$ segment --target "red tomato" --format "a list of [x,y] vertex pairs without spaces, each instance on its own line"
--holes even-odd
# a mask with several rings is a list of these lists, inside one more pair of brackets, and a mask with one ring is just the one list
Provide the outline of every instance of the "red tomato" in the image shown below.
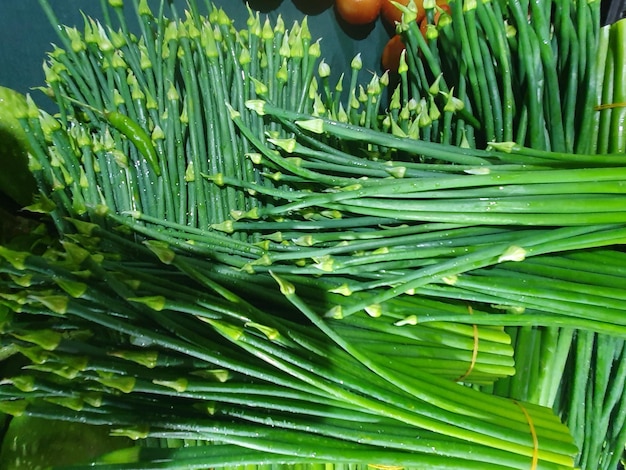
[[336,0],[335,3],[336,11],[341,18],[349,24],[356,25],[364,25],[374,22],[379,16],[383,0]]
[[381,63],[384,70],[388,70],[393,73],[397,72],[402,51],[405,51],[405,46],[400,35],[396,34],[387,43],[382,54]]

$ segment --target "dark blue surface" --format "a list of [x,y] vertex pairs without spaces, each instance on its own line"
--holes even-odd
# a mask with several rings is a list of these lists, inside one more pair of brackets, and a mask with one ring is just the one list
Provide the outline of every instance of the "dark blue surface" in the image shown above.
[[604,0],[602,3],[603,20],[603,24],[612,24],[618,21],[623,18],[626,18],[626,0]]
[[[0,85],[16,89],[23,93],[43,84],[42,64],[51,48],[50,43],[58,43],[58,38],[37,0],[1,0],[0,5]],[[313,38],[322,38],[323,56],[332,67],[334,75],[339,76],[340,70],[345,70],[356,53],[362,52],[365,69],[379,71],[379,56],[388,35],[380,21],[370,28],[351,30],[337,22],[331,0],[249,0],[250,7],[275,19],[280,13],[288,26],[307,15]],[[80,10],[95,18],[102,18],[100,0],[49,0],[62,24],[84,28]],[[243,29],[248,15],[245,0],[215,0],[214,4],[223,8],[234,21],[238,29]],[[130,19],[135,17],[132,5],[135,0],[125,0]],[[186,0],[175,0],[174,4],[181,10],[186,4]],[[150,6],[157,12],[159,0],[149,0]],[[205,5],[204,0],[198,0],[198,4]]]

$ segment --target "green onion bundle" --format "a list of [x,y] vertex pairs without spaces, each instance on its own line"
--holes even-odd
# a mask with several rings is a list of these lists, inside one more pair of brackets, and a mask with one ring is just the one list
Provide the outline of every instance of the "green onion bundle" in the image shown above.
[[[239,445],[283,456],[285,462],[311,461],[378,462],[446,468],[457,465],[493,468],[526,468],[536,458],[540,469],[570,467],[575,449],[565,428],[549,408],[487,395],[414,367],[409,374],[370,355],[355,351],[347,343],[356,330],[344,335],[291,320],[293,313],[283,309],[261,310],[204,275],[193,258],[177,255],[160,268],[151,249],[134,246],[94,229],[90,243],[103,234],[102,251],[67,240],[60,246],[48,248],[40,254],[3,250],[4,300],[16,314],[3,320],[4,349],[11,348],[32,360],[22,374],[2,381],[2,411],[59,419],[80,419],[86,423],[114,425],[117,434],[138,438],[192,439]],[[288,299],[297,305],[301,302],[284,279],[279,280]],[[27,241],[41,246],[47,241],[33,236]],[[342,348],[328,340],[328,335],[339,337]],[[445,343],[445,327],[439,335]],[[473,464],[467,454],[477,455]],[[212,445],[203,452],[211,456]],[[161,295],[165,288],[173,293]]]
[[[305,21],[287,29],[280,17],[274,26],[251,12],[246,30],[237,30],[224,12],[209,5],[206,17],[192,1],[183,13],[162,3],[156,16],[144,0],[135,4],[141,35],[130,32],[119,1],[110,0],[103,23],[85,17],[85,29],[60,28],[62,46],[49,54],[44,91],[56,101],[60,112],[52,117],[31,102],[23,122],[32,148],[31,168],[42,193],[30,210],[46,213],[57,234],[41,228],[0,248],[3,357],[21,353],[29,362],[21,375],[5,379],[0,386],[0,406],[5,412],[113,425],[120,434],[143,440],[196,441],[211,445],[165,449],[130,448],[103,458],[98,468],[195,468],[256,463],[296,464],[328,462],[426,468],[539,469],[610,467],[624,438],[624,345],[623,244],[626,239],[623,156],[618,146],[599,156],[580,133],[591,126],[596,87],[589,86],[582,108],[571,109],[573,88],[589,75],[554,81],[553,73],[595,53],[580,46],[597,40],[597,4],[559,3],[554,49],[523,60],[525,49],[545,36],[547,23],[524,21],[520,2],[451,3],[451,21],[441,21],[427,43],[408,20],[400,26],[411,43],[387,110],[381,100],[391,77],[375,75],[361,87],[359,57],[352,61],[348,88],[343,90],[343,76],[333,85],[318,42],[313,42]],[[547,75],[542,93],[517,97],[507,77],[523,80],[524,88],[542,81],[538,69]],[[489,64],[503,81],[474,82],[470,79]],[[450,52],[465,34],[479,34],[457,55]],[[531,6],[541,18],[554,5]],[[476,63],[478,55],[494,57],[494,64]],[[434,111],[442,97],[448,105],[440,116]],[[54,25],[58,23],[48,3],[41,2]],[[514,23],[518,33],[508,36],[506,26]],[[586,75],[596,68],[576,63]],[[568,111],[566,123],[552,118]],[[538,109],[544,95],[555,98]]]
[[624,21],[620,21],[601,29],[598,45],[596,69],[597,77],[595,108],[599,111],[595,116],[593,130],[591,137],[591,150],[598,153],[624,153],[626,149],[626,143],[624,139],[623,125],[626,99],[626,91],[624,87],[624,71],[620,64],[624,62],[624,51],[625,31],[626,25]]
[[534,148],[573,153],[589,153],[596,103],[596,55],[600,32],[600,1],[581,2],[492,1],[454,1],[450,2],[450,14],[428,1],[427,18],[428,24],[424,37],[413,20],[415,13],[408,7],[405,12],[405,21],[398,28],[407,43],[406,61],[411,64],[407,87],[416,96],[427,96],[434,76],[443,94],[454,90],[464,107],[477,119],[470,122],[461,117],[451,120],[451,129],[443,132],[444,141],[460,143],[463,137],[479,145],[494,141],[514,141]]

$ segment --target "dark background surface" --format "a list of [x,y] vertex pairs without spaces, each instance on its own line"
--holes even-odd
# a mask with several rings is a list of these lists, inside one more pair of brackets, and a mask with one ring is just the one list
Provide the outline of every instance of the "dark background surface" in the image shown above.
[[[331,66],[334,76],[339,77],[339,73],[347,68],[354,55],[361,51],[365,68],[379,72],[379,57],[388,35],[380,20],[370,27],[351,29],[337,21],[332,0],[249,0],[250,7],[275,20],[279,13],[289,28],[295,19],[300,21],[307,14],[310,29],[314,39],[321,38],[323,57]],[[53,43],[60,43],[55,31],[37,0],[1,0],[0,5],[0,86],[13,88],[25,94],[35,87],[43,85],[44,79],[42,65]],[[84,31],[84,24],[81,12],[98,19],[102,18],[101,2],[97,0],[49,0],[61,23]],[[215,0],[213,4],[223,8],[234,21],[237,29],[245,29],[248,12],[245,0]],[[133,3],[138,0],[126,0],[125,4],[130,24],[135,18]],[[147,0],[155,13],[161,0]],[[180,11],[186,6],[186,0],[173,0]],[[40,99],[46,99],[39,91],[32,91],[33,96],[39,104]],[[198,5],[205,6],[204,0],[197,0]],[[207,8],[200,8],[205,13]]]

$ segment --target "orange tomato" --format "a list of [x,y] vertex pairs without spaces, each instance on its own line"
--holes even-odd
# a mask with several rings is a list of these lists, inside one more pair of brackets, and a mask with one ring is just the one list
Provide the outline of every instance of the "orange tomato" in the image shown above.
[[374,22],[379,16],[383,0],[335,0],[335,7],[338,14],[341,18],[349,24],[356,25],[365,25]]
[[396,34],[388,41],[382,53],[381,64],[384,70],[388,70],[393,73],[397,72],[401,55],[406,48],[400,35]]
[[[394,26],[396,22],[400,22],[402,18],[402,13],[392,2],[392,0],[383,0],[380,12],[382,17],[390,26]],[[417,10],[417,14],[416,21],[420,24],[425,17],[425,11],[423,5],[423,0],[414,0]],[[447,0],[436,0],[436,4],[444,9],[448,7]],[[393,0],[395,2],[405,6],[409,4],[410,0]]]
[[[393,73],[397,72],[401,55],[406,48],[405,44],[403,43],[402,38],[398,33],[392,36],[384,47],[381,59],[381,63],[383,70],[388,70]],[[434,22],[436,25],[439,20],[442,10],[449,14],[450,14],[450,8],[446,3],[442,2],[440,6],[441,10],[437,9],[434,16]],[[423,36],[426,38],[428,23],[426,16],[425,15],[421,17],[420,26],[420,30]]]
[[[440,17],[443,11],[449,15],[451,14],[451,10],[448,4],[444,2],[437,2],[438,7],[435,11],[434,18],[434,24],[437,25]],[[420,22],[420,29],[424,37],[426,37],[426,33],[428,25],[428,21],[425,15]]]
[[[383,0],[381,8],[381,16],[390,26],[394,26],[396,22],[401,22],[402,13],[392,2],[392,0]],[[410,0],[395,0],[400,4],[407,6]]]

